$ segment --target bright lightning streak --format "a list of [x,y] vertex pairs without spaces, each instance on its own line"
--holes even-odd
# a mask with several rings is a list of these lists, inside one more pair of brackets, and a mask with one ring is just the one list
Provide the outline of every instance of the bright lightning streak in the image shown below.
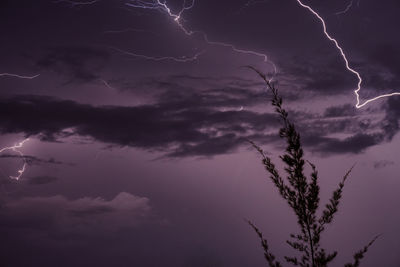
[[9,73],[0,73],[0,77],[11,77],[23,79],[33,79],[39,76],[41,75],[39,74],[31,76],[27,76],[15,74]]
[[361,89],[362,80],[361,76],[357,71],[350,67],[349,62],[346,55],[336,39],[331,36],[327,31],[326,23],[325,22],[323,18],[314,10],[308,5],[304,4],[301,0],[295,0],[297,1],[299,5],[308,10],[316,17],[320,20],[321,24],[322,24],[324,33],[327,38],[334,43],[336,47],[339,51],[345,63],[347,70],[357,76],[358,81],[357,85],[357,89],[353,90],[356,96],[356,103],[355,107],[360,108],[371,102],[372,102],[381,98],[393,96],[398,95],[400,95],[400,92],[395,92],[393,93],[380,95],[371,99],[366,100],[364,103],[360,103],[360,99],[359,92]]
[[11,150],[19,154],[24,161],[22,168],[17,171],[18,175],[16,176],[8,176],[12,179],[19,180],[24,173],[26,169],[27,163],[23,153],[18,149],[21,148],[22,148],[25,143],[31,139],[28,138],[24,140],[13,146],[9,147],[5,147],[1,149],[0,148],[0,153],[5,152],[3,151]]
[[[265,54],[249,50],[240,49],[232,44],[222,42],[210,41],[206,33],[199,31],[193,31],[189,30],[182,24],[181,19],[184,12],[194,7],[195,1],[196,0],[192,0],[190,4],[186,6],[186,0],[184,1],[183,6],[179,12],[175,14],[171,11],[170,7],[167,5],[166,1],[162,2],[159,0],[132,0],[125,5],[136,8],[149,9],[157,10],[166,14],[173,19],[180,28],[186,35],[191,36],[195,34],[200,34],[205,42],[210,45],[226,47],[230,48],[234,52],[242,54],[246,54],[256,56],[262,58],[264,62],[270,64],[274,71],[273,76],[277,73],[277,69],[274,63],[268,60],[268,56]],[[204,51],[195,55],[194,57],[190,58],[179,59],[170,57],[165,57],[155,58],[128,52],[116,49],[118,51],[130,55],[158,61],[161,60],[174,60],[180,62],[187,62],[192,60],[196,60]]]
[[180,21],[181,19],[182,14],[187,10],[191,9],[194,5],[196,0],[192,0],[190,5],[186,6],[186,0],[184,1],[182,9],[176,14],[173,13],[166,3],[166,1],[162,2],[159,0],[148,1],[144,0],[131,0],[131,2],[125,4],[128,6],[136,8],[149,9],[154,9],[168,14],[178,25],[187,35],[192,35],[194,32],[187,30]]

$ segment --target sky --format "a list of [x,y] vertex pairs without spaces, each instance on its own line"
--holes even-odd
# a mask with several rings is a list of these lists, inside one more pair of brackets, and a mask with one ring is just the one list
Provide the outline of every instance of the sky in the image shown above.
[[0,148],[17,147],[0,152],[0,254],[2,266],[120,266],[213,267],[266,266],[259,239],[245,220],[253,221],[268,240],[272,252],[280,259],[294,252],[285,242],[291,233],[298,231],[295,215],[279,194],[263,168],[260,155],[246,140],[250,139],[264,149],[285,176],[280,158],[286,145],[279,137],[280,121],[271,104],[271,93],[257,74],[246,66],[256,67],[274,83],[283,99],[283,105],[300,133],[306,158],[317,166],[320,175],[321,207],[326,203],[348,169],[355,165],[345,186],[339,212],[322,237],[322,244],[328,249],[340,252],[331,266],[342,266],[376,235],[381,234],[363,259],[363,266],[400,266],[399,199],[400,184],[398,159],[400,96],[383,97],[357,108],[356,90],[359,79],[346,65],[359,74],[363,81],[359,95],[361,104],[380,95],[400,92],[400,38],[398,34],[400,2],[393,0],[302,0],[323,18],[330,36],[338,42],[343,54],[325,34],[320,20],[296,0],[186,0],[169,0],[160,4],[151,0],[51,0],[23,1],[1,0],[0,5]]

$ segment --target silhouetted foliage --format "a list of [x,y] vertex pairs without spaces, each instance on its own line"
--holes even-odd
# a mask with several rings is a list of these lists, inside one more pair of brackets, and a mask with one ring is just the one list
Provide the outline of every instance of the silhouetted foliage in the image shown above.
[[[300,138],[300,134],[296,131],[295,125],[289,120],[287,111],[282,106],[282,99],[279,95],[275,85],[268,80],[265,75],[256,69],[250,66],[249,68],[255,71],[265,82],[268,88],[272,93],[272,104],[279,115],[283,123],[283,127],[279,130],[279,136],[286,140],[287,145],[286,150],[284,155],[280,156],[286,167],[287,179],[285,180],[281,177],[271,160],[257,144],[250,140],[248,140],[253,147],[262,155],[262,163],[269,174],[271,179],[282,198],[286,200],[290,207],[296,214],[298,224],[300,228],[300,234],[290,234],[291,239],[286,241],[288,245],[299,252],[301,258],[294,256],[291,257],[285,256],[286,261],[296,266],[313,267],[323,267],[328,265],[337,255],[336,251],[327,253],[320,245],[321,235],[328,224],[332,223],[334,216],[338,210],[345,182],[354,166],[346,173],[326,205],[320,217],[316,214],[320,204],[318,178],[318,172],[314,164],[307,161],[312,170],[309,179],[304,173],[304,168],[306,161],[303,157],[303,151]],[[282,265],[270,251],[267,241],[263,236],[261,232],[251,221],[248,222],[255,231],[260,239],[264,252],[265,259],[270,267],[278,267]],[[354,267],[359,266],[360,262],[364,255],[377,238],[376,236],[372,241],[361,250],[354,255],[354,263],[348,263],[344,267]]]

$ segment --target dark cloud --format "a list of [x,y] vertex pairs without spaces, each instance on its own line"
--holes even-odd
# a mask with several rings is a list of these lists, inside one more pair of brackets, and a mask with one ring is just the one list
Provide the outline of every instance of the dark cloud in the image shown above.
[[72,215],[75,217],[82,217],[99,215],[109,213],[111,213],[115,211],[115,209],[109,206],[103,205],[97,205],[99,206],[90,207],[85,209],[79,210],[71,210],[69,211],[71,215]]
[[348,73],[340,57],[335,54],[330,53],[324,56],[323,60],[314,58],[313,60],[298,56],[284,62],[280,62],[280,66],[283,68],[283,73],[279,75],[278,81],[280,79],[284,81],[289,78],[289,85],[299,88],[304,92],[310,91],[316,93],[329,96],[346,92],[356,84],[357,80],[355,76]]
[[386,104],[385,107],[385,117],[382,123],[383,123],[382,129],[383,128],[387,134],[389,139],[391,139],[400,129],[399,123],[400,113],[400,98],[398,97],[393,97],[388,99]]
[[44,159],[29,155],[22,155],[24,156],[19,155],[3,154],[5,155],[0,155],[0,158],[16,158],[23,159],[30,165],[52,164],[60,165],[62,164],[69,165],[74,165],[70,163],[66,163],[59,161],[55,160],[54,158]]
[[196,249],[196,251],[187,256],[187,258],[185,261],[184,267],[220,267],[224,266],[223,261],[216,251],[212,251],[208,248],[202,247]]
[[303,138],[304,144],[309,147],[312,151],[325,154],[360,153],[364,151],[368,148],[386,141],[390,141],[399,130],[398,123],[398,118],[400,114],[396,98],[391,98],[382,110],[374,110],[374,116],[371,116],[371,110],[357,109],[352,105],[348,104],[333,106],[326,108],[322,115],[314,114],[306,114],[299,116],[294,112],[289,114],[293,116],[300,133]]
[[315,136],[318,135],[322,137],[328,135],[338,133],[352,133],[354,129],[354,122],[349,119],[334,119],[316,118],[316,119],[300,121],[298,120],[299,131],[305,135]]
[[205,156],[209,156],[221,154],[225,154],[231,152],[238,147],[244,143],[245,139],[239,137],[233,133],[227,135],[219,136],[205,140],[200,143],[194,145],[186,144],[182,145],[178,150],[169,154],[169,156],[177,157],[188,156],[195,156],[200,155]]
[[[244,143],[245,138],[257,137],[257,141],[267,138],[271,142],[270,134],[280,127],[276,114],[260,113],[238,106],[243,98],[249,107],[257,105],[261,97],[254,92],[238,88],[218,88],[213,90],[205,90],[198,92],[191,90],[169,90],[158,93],[158,99],[154,104],[130,107],[108,106],[93,106],[72,101],[40,96],[19,96],[0,100],[0,132],[5,133],[24,133],[28,135],[37,135],[47,141],[54,141],[73,135],[87,136],[104,143],[120,146],[130,146],[144,149],[162,151],[165,155],[173,157],[196,156],[210,156],[233,152]],[[360,153],[369,147],[389,139],[398,131],[396,114],[387,113],[385,122],[373,123],[355,115],[354,108],[349,105],[329,107],[322,115],[290,111],[291,118],[295,122],[307,145],[313,151],[329,154],[342,153]],[[26,157],[33,163],[60,163],[54,160],[42,160]],[[345,138],[331,137],[334,133],[349,136]],[[381,126],[386,122],[386,128]],[[261,100],[266,101],[265,97]]]
[[354,116],[358,113],[356,113],[356,109],[353,105],[347,104],[343,104],[345,105],[341,105],[329,107],[325,110],[323,117],[341,117]]
[[395,163],[395,162],[388,160],[382,160],[374,162],[373,166],[374,166],[375,169],[379,169],[383,168],[387,166],[394,165]]
[[[393,43],[382,43],[375,46],[370,55],[370,60],[380,65],[391,72],[394,76],[398,77],[400,74],[400,67],[398,63],[400,62],[400,48],[396,45]],[[397,77],[397,81],[399,81],[398,79]]]
[[22,179],[27,180],[28,185],[42,185],[52,183],[58,180],[58,178],[53,176],[33,176],[35,177],[24,178]]
[[[333,54],[329,53],[318,59],[305,58],[301,56],[297,56],[289,60],[284,61],[279,64],[283,70],[282,73],[278,74],[277,78],[289,86],[301,90],[303,94],[309,92],[330,96],[346,93],[350,95],[356,87],[358,80],[356,76],[347,70],[343,59],[336,53]],[[399,76],[400,70],[397,62],[399,62],[398,56],[399,54],[398,47],[392,44],[382,44],[376,46],[372,49],[366,50],[365,53],[368,54],[368,58],[355,62],[351,61],[351,67],[358,71],[362,78],[362,89],[360,93],[362,99],[368,99],[379,95],[393,92],[400,87],[400,81]]]
[[363,83],[363,87],[360,93],[362,98],[368,99],[383,94],[392,93],[396,91],[400,86],[400,80],[397,75],[396,75],[390,70],[386,68],[382,67],[378,65],[374,65],[369,62],[362,65],[365,65],[360,68],[362,73]]
[[316,152],[322,152],[325,154],[341,154],[346,153],[357,154],[362,152],[366,149],[370,147],[378,144],[382,142],[384,138],[382,134],[367,134],[359,133],[343,139],[337,138],[324,137],[312,136],[306,137],[305,142],[308,145]]
[[118,81],[114,81],[116,84],[121,83],[122,90],[129,90],[139,95],[152,93],[150,94],[155,97],[157,102],[173,103],[182,102],[183,99],[188,102],[187,106],[192,105],[204,107],[230,107],[251,106],[258,104],[265,103],[267,96],[264,89],[266,85],[261,82],[237,77],[223,77],[201,76],[195,76],[182,74],[180,75],[172,75],[165,77],[148,77],[136,82]]
[[[176,153],[171,155],[194,155],[193,151],[198,151],[198,155],[211,155],[215,153],[225,153],[232,150],[241,144],[237,142],[241,135],[249,131],[262,131],[275,126],[277,122],[274,114],[264,114],[248,111],[228,111],[222,112],[209,107],[209,103],[205,101],[205,107],[201,106],[202,102],[196,105],[184,98],[179,101],[132,107],[125,107],[107,106],[97,107],[81,104],[75,102],[47,97],[31,96],[20,96],[14,98],[1,100],[0,113],[1,120],[0,129],[1,133],[24,133],[28,135],[40,135],[46,140],[54,140],[58,138],[68,136],[72,133],[83,136],[88,136],[102,142],[123,146],[130,146],[148,149],[154,149],[171,152],[171,148],[177,145]],[[215,149],[216,142],[222,140],[221,135],[230,145],[220,145]]]
[[306,119],[297,124],[305,145],[309,147],[314,152],[326,154],[340,154],[347,153],[356,154],[364,152],[368,148],[391,139],[392,133],[385,129],[386,121],[381,119],[386,115],[379,112],[380,119],[372,119],[369,115],[365,116],[369,111],[356,110],[354,106],[346,104],[327,108],[322,115],[310,120]]
[[36,62],[36,66],[68,76],[69,82],[90,82],[99,79],[99,71],[103,68],[109,57],[108,52],[104,50],[87,46],[60,46],[48,48],[47,52]]

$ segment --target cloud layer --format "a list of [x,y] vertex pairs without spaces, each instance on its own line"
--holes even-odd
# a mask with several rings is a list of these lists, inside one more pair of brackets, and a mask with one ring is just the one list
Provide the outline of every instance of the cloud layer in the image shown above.
[[[180,85],[175,80],[193,80],[193,77],[172,77],[166,81],[149,81],[147,86],[154,86],[152,103],[129,107],[115,106],[95,106],[53,97],[26,95],[0,99],[0,133],[23,133],[28,136],[35,135],[46,141],[55,141],[73,135],[92,138],[97,141],[116,146],[129,146],[152,151],[159,151],[170,157],[199,156],[210,156],[234,152],[248,138],[260,143],[270,143],[275,141],[280,124],[276,114],[262,112],[269,100],[263,92],[251,87],[244,89],[236,83],[247,83],[246,80],[228,80],[219,86],[212,84],[200,90],[189,85]],[[395,98],[389,100],[386,108],[380,111],[382,119],[378,119],[374,116],[365,116],[369,111],[362,112],[347,104],[327,107],[322,113],[301,112],[290,109],[290,115],[302,135],[304,143],[312,151],[326,154],[359,153],[370,147],[391,139],[398,131],[398,117]],[[204,76],[198,79],[207,80]]]

